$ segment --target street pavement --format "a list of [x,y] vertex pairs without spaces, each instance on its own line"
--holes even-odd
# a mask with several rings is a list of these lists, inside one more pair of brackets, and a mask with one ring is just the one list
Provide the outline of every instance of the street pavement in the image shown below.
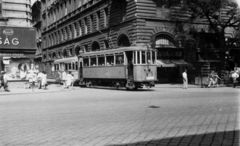
[[22,85],[10,84],[10,88],[11,92],[0,91],[0,146],[199,146],[239,146],[239,110],[240,88],[223,87],[215,88],[202,88],[190,84],[188,89],[182,89],[182,85],[178,84],[160,84],[150,90],[146,89],[135,91],[127,91],[123,89],[117,90],[110,88],[84,88],[76,87],[68,89],[63,89],[63,87],[53,84],[49,86],[48,90],[36,89],[24,89]]

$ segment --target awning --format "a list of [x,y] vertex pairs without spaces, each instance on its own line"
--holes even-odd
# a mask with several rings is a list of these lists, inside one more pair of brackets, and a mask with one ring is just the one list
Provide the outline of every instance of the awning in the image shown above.
[[158,67],[176,67],[175,63],[174,65],[170,60],[156,60],[156,63]]
[[54,63],[64,63],[77,62],[78,60],[78,58],[76,57],[69,57],[71,58],[66,58],[55,60]]
[[190,64],[185,61],[181,59],[177,60],[171,60],[171,62],[178,66],[191,66],[191,64]]

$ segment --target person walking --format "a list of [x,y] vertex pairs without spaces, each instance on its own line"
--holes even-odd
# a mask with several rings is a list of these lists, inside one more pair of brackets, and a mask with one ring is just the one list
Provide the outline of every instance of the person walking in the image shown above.
[[72,72],[68,72],[66,76],[66,87],[64,87],[68,89],[73,83],[74,78],[71,73]]
[[67,74],[65,69],[62,73],[62,78],[61,78],[64,88],[66,87],[66,78]]
[[186,68],[182,74],[183,82],[183,89],[187,89],[188,87],[188,80],[187,75],[187,71]]
[[3,87],[6,92],[10,92],[10,90],[8,88],[8,81],[7,76],[5,71],[1,71],[0,78],[0,88]]

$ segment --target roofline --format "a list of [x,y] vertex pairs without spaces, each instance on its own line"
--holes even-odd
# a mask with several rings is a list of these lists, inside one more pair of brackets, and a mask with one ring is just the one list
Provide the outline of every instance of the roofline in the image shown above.
[[147,46],[131,46],[129,47],[123,47],[115,49],[98,51],[92,52],[88,52],[82,53],[79,55],[77,56],[90,56],[97,55],[108,54],[117,53],[129,51],[143,51],[154,50],[154,49],[146,47]]

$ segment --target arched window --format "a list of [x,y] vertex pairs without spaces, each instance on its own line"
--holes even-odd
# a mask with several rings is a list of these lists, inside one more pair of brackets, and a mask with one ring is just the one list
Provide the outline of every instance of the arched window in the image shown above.
[[104,40],[104,44],[103,44],[105,49],[108,49],[109,47],[108,41],[106,40]]
[[100,50],[100,46],[98,42],[93,42],[92,47],[92,51],[99,51]]
[[77,35],[76,28],[75,22],[72,26],[72,38],[76,38]]
[[87,18],[84,18],[84,34],[87,34],[88,32],[87,22]]
[[66,54],[68,54],[66,49],[64,49],[62,55],[65,59],[68,55]]
[[108,16],[108,9],[106,9],[108,8],[104,9],[103,13],[103,17],[104,21],[103,20],[104,23],[103,24],[105,28],[107,26]]
[[118,46],[120,47],[125,46],[123,47],[131,46],[130,42],[127,36],[125,35],[121,35],[118,40]]
[[100,28],[100,12],[97,12],[96,15],[96,30],[99,30]]
[[80,47],[78,44],[76,47],[75,45],[75,54],[77,57],[80,53],[81,48]]
[[69,40],[72,39],[72,26],[70,24],[67,28],[68,32],[68,38]]
[[52,58],[52,59],[56,59],[57,57],[56,53],[54,52],[53,51]]
[[93,21],[93,16],[92,14],[89,18],[89,19],[90,32],[93,32],[94,28]]
[[121,21],[124,21],[126,18],[126,10],[127,4],[126,0],[120,0],[121,12]]

